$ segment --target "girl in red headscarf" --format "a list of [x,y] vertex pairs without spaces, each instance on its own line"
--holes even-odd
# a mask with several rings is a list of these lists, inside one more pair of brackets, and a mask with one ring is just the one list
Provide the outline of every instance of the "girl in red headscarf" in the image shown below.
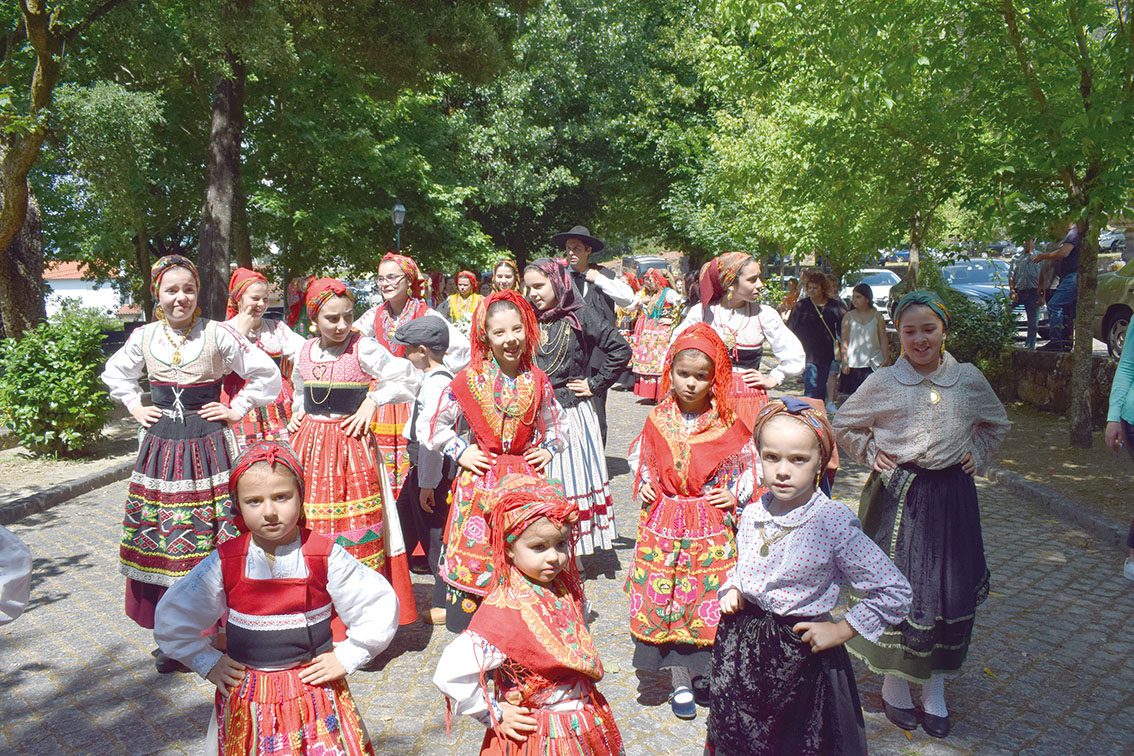
[[[229,476],[234,518],[242,534],[221,546],[164,596],[158,608],[155,636],[163,652],[183,662],[218,688],[210,727],[220,754],[301,753],[369,754],[375,753],[344,678],[386,648],[396,632],[397,599],[389,583],[348,554],[339,544],[306,528],[303,519],[304,474],[298,459],[288,445],[261,441],[247,447]],[[218,651],[210,642],[207,632],[226,614],[226,650]],[[335,614],[349,628],[346,639],[332,647],[332,618]]]
[[[732,392],[736,413],[751,428],[757,412],[768,400],[767,389],[777,386],[787,377],[800,374],[804,370],[805,359],[803,348],[798,338],[788,329],[776,309],[759,303],[761,266],[752,256],[741,252],[727,252],[715,258],[703,266],[700,275],[699,302],[690,308],[681,324],[674,331],[673,338],[695,323],[702,322],[710,324],[728,348],[733,366],[733,381]],[[760,368],[766,345],[770,347],[780,364],[765,374]]]
[[651,268],[643,275],[642,294],[638,300],[636,309],[640,312],[633,329],[633,355],[630,367],[637,376],[633,391],[635,395],[652,400],[658,399],[659,380],[670,339],[670,335],[679,316],[682,299],[671,286],[665,274],[657,268]]
[[[514,473],[503,478],[489,499],[495,569],[490,591],[467,631],[458,636],[443,652],[434,677],[435,684],[453,701],[456,713],[474,717],[487,727],[480,754],[554,754],[558,756],[614,756],[621,753],[622,741],[610,707],[595,685],[604,673],[585,617],[583,589],[571,555],[579,512],[555,486],[539,478]],[[489,692],[489,678],[496,691]]]
[[[424,300],[428,286],[417,264],[410,257],[388,252],[383,258],[378,269],[378,284],[384,302],[367,310],[356,323],[358,329],[363,335],[375,338],[384,348],[397,357],[405,357],[406,347],[395,342],[393,336],[399,326],[421,317],[443,317]],[[403,429],[410,416],[413,403],[391,402],[380,407],[371,427],[384,457],[387,477],[395,500],[399,497],[410,466]],[[469,345],[467,336],[449,324],[449,347],[446,353],[445,364],[454,373],[466,366],[469,358]]]
[[707,325],[697,324],[681,335],[668,350],[661,379],[661,398],[632,447],[628,459],[635,474],[634,493],[642,502],[635,558],[626,586],[631,602],[630,628],[635,641],[634,666],[639,669],[671,671],[673,692],[669,699],[676,717],[695,717],[695,690],[707,696],[707,676],[719,613],[717,591],[736,559],[734,532],[737,513],[754,494],[756,454],[749,429],[735,417],[731,394],[732,370],[728,352],[717,334]]
[[421,377],[411,363],[393,355],[374,339],[363,336],[353,329],[354,296],[340,280],[324,278],[313,281],[306,293],[307,314],[320,335],[307,341],[300,351],[293,375],[295,389],[292,418],[288,430],[304,470],[306,522],[313,531],[331,536],[363,564],[389,576],[399,596],[402,625],[416,621],[416,613],[397,508],[385,472],[385,462],[370,425],[377,408],[387,403],[413,400]]
[[[232,425],[239,447],[243,448],[258,440],[287,440],[287,425],[290,420],[293,389],[291,375],[294,360],[305,340],[284,322],[263,317],[268,305],[268,282],[263,274],[246,268],[237,268],[230,279],[225,325],[269,356],[280,370],[284,385],[275,401],[265,407],[254,408],[242,420]],[[222,401],[228,406],[238,396],[245,383],[244,379],[233,372],[224,378]]]
[[479,281],[474,272],[465,270],[455,275],[455,282],[457,292],[448,296],[440,309],[440,314],[466,336],[469,333],[472,317],[477,307],[484,298],[478,291]]
[[[219,544],[236,535],[229,514],[228,472],[238,449],[230,425],[240,420],[252,407],[269,405],[281,390],[280,372],[265,353],[250,348],[244,340],[219,323],[200,318],[197,306],[199,282],[196,266],[183,256],[171,255],[158,259],[151,272],[157,320],[133,331],[125,345],[108,360],[102,377],[114,399],[123,403],[144,430],[129,487],[120,551],[121,569],[126,576],[126,614],[142,627],[153,628],[154,609],[165,590],[187,574]],[[233,372],[245,380],[244,391],[227,406],[220,402],[222,378]],[[161,672],[175,671],[177,663],[159,656],[156,664]],[[142,375],[148,376],[152,405],[143,405]]]
[[548,377],[534,364],[540,334],[533,309],[517,292],[507,290],[491,294],[477,311],[472,322],[473,355],[468,368],[459,372],[441,397],[434,414],[427,446],[454,459],[463,470],[453,485],[441,575],[450,586],[446,623],[452,632],[463,631],[491,581],[493,565],[486,518],[488,495],[504,475],[515,472],[542,476],[554,453],[564,449],[562,410],[555,399]]

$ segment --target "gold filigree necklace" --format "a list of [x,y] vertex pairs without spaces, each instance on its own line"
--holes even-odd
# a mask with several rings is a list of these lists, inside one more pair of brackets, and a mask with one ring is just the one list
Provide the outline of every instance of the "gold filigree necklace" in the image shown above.
[[[182,329],[175,329],[170,327],[165,317],[159,318],[165,335],[170,344],[173,348],[173,352],[170,360],[171,364],[176,367],[180,365],[182,361],[181,350],[187,342],[192,331],[199,319],[200,311],[196,310],[187,328],[182,333]],[[175,334],[180,337],[180,342],[175,341]]]

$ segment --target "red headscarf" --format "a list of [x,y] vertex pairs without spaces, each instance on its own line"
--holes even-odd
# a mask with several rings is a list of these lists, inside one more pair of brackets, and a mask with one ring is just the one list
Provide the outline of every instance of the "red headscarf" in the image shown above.
[[[506,560],[506,548],[515,542],[528,526],[540,518],[545,517],[559,527],[577,524],[579,517],[578,505],[566,498],[560,488],[547,480],[520,473],[511,473],[502,478],[490,494],[487,505],[491,530],[490,535],[494,565],[491,587],[502,584],[507,585],[511,569]],[[576,580],[572,589],[577,588],[581,596],[582,586],[573,570],[574,559],[570,558],[563,574]]]
[[643,283],[647,282],[651,282],[659,292],[671,286],[670,282],[664,272],[656,268],[651,268],[646,271],[643,277]]
[[230,319],[238,313],[239,302],[245,291],[252,285],[256,283],[269,283],[264,275],[251,269],[240,267],[233,272],[229,283],[229,293],[226,311],[226,319]]
[[506,301],[515,306],[519,312],[525,335],[525,344],[520,366],[525,369],[534,364],[541,337],[535,311],[529,302],[515,290],[503,290],[492,293],[479,304],[473,315],[470,330],[471,353],[469,368],[475,371],[481,369],[487,360],[492,358],[491,348],[488,343],[487,330],[487,311],[495,302]]
[[[290,446],[285,443],[273,441],[258,441],[245,449],[239,456],[230,472],[229,485],[235,524],[240,532],[247,532],[247,528],[240,513],[237,491],[237,486],[240,479],[253,465],[265,461],[269,466],[282,465],[294,475],[297,482],[301,503],[304,497],[305,488],[302,464]],[[301,513],[300,523],[303,518]]]
[[408,295],[414,299],[422,299],[425,295],[426,282],[416,262],[409,257],[392,252],[388,252],[383,257],[380,263],[395,262],[406,276],[409,286]]
[[288,283],[285,294],[287,307],[286,316],[288,326],[294,328],[300,318],[305,300],[306,293],[315,277],[309,275],[294,278]]
[[668,350],[660,379],[659,396],[668,396],[671,388],[671,373],[675,356],[685,349],[696,350],[706,355],[712,362],[714,370],[712,393],[719,414],[726,424],[732,424],[734,417],[733,399],[731,390],[732,378],[732,362],[727,348],[720,337],[710,325],[703,323],[696,323],[678,336]]
[[306,293],[306,307],[309,320],[314,322],[323,304],[333,297],[347,297],[352,303],[356,301],[354,296],[341,280],[330,278],[321,278],[311,282]]
[[158,298],[161,278],[172,268],[182,268],[189,271],[192,275],[195,284],[199,289],[199,274],[195,265],[186,257],[175,254],[159,257],[151,267],[151,292],[154,299]]
[[471,271],[465,270],[456,274],[455,281],[458,282],[463,278],[468,279],[472,288],[469,293],[472,294],[477,293],[479,282],[477,275]]
[[741,269],[749,262],[755,260],[751,255],[741,252],[727,252],[713,259],[702,268],[699,287],[700,291],[700,302],[703,307],[703,320],[709,320],[709,305],[721,299],[738,276]]
[[582,326],[575,311],[584,306],[584,301],[573,285],[570,272],[563,261],[546,258],[540,258],[527,265],[525,269],[534,269],[549,278],[553,291],[558,299],[556,305],[537,314],[539,322],[551,322],[565,317],[573,329],[581,332]]

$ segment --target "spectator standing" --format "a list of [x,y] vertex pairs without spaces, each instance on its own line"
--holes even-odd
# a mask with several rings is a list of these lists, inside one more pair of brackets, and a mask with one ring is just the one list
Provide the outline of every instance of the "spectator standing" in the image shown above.
[[[834,299],[829,279],[821,271],[813,269],[804,272],[801,277],[806,297],[799,300],[793,308],[789,320],[789,327],[802,343],[806,359],[803,374],[804,396],[827,401],[827,380],[832,363],[836,358],[836,345],[841,329],[842,309]],[[834,410],[833,406],[828,406],[828,413]]]
[[1048,302],[1051,339],[1043,350],[1069,352],[1072,345],[1072,336],[1076,309],[1078,272],[1081,241],[1081,230],[1077,224],[1071,224],[1066,235],[1055,250],[1037,255],[1032,259],[1038,262],[1051,260],[1056,262],[1056,274],[1060,281]]
[[1049,266],[1039,260],[1034,250],[1034,239],[1028,239],[1012,260],[1009,281],[1010,292],[1013,302],[1024,305],[1027,318],[1027,335],[1024,347],[1029,350],[1035,349],[1038,329],[1038,308],[1044,304],[1047,285],[1051,277]]

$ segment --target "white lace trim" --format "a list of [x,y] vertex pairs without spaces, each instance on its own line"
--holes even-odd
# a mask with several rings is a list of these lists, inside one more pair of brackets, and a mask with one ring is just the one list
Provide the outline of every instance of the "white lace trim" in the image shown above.
[[331,617],[332,609],[332,603],[306,613],[298,613],[278,615],[253,615],[242,613],[230,608],[228,622],[244,629],[255,631],[263,631],[301,629],[327,620]]

